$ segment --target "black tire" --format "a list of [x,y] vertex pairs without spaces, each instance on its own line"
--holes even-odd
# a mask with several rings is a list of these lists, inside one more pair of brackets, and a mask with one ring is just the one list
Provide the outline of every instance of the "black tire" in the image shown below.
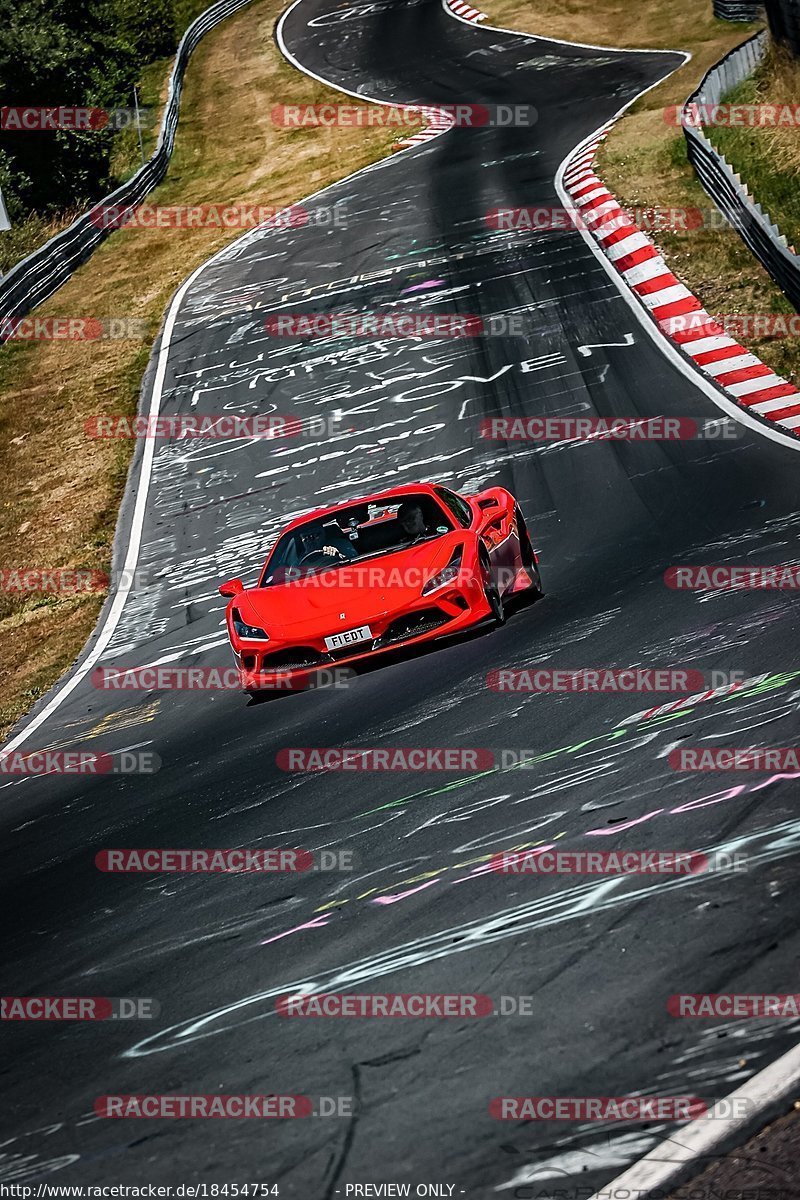
[[518,505],[515,510],[522,564],[532,579],[531,590],[537,597],[542,597],[544,593],[541,584],[541,578],[524,518]]
[[491,576],[491,569],[488,557],[481,555],[480,562],[483,578],[483,588],[485,597],[491,609],[491,614],[494,625],[498,626],[504,624],[506,620],[506,616],[501,596],[497,587]]

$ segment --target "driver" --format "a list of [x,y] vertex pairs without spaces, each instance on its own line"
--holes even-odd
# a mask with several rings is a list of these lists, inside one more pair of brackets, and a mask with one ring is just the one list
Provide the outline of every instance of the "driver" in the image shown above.
[[358,551],[340,529],[331,530],[317,526],[305,533],[301,540],[301,560],[315,553],[329,557],[333,561],[349,560],[357,556]]
[[330,533],[325,533],[325,542],[321,552],[335,559],[353,560],[358,554],[357,546],[342,533],[337,530]]
[[402,541],[409,543],[413,542],[420,538],[428,536],[432,531],[426,524],[422,507],[418,501],[409,500],[401,503],[396,514],[402,530]]

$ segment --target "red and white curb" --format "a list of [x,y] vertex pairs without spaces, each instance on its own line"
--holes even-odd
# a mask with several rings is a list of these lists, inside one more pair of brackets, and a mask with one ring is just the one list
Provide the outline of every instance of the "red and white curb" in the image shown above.
[[[772,1120],[797,1105],[800,1086],[800,1046],[796,1046],[769,1066],[749,1079],[746,1083],[710,1109],[708,1113],[666,1139],[608,1184],[593,1194],[590,1200],[608,1200],[617,1196],[621,1200],[636,1196],[638,1200],[660,1200],[679,1186],[693,1179],[709,1165],[708,1158],[719,1158],[737,1149]],[[712,1196],[714,1189],[711,1183],[708,1191],[690,1194]]]
[[[454,123],[454,118],[450,113],[435,107],[415,106],[423,115],[428,123],[424,129],[406,138],[398,139],[396,145],[402,147],[416,146],[425,143],[452,127]],[[445,8],[462,20],[473,23],[477,23],[487,18],[487,14],[465,3],[461,0],[443,0]]]
[[705,691],[684,696],[678,700],[637,712],[616,724],[615,728],[620,728],[627,725],[671,714],[707,701],[716,699],[740,690],[756,686],[762,683],[768,677],[766,673]]
[[742,407],[790,432],[800,431],[800,391],[727,334],[669,268],[649,238],[637,228],[596,174],[593,165],[597,149],[611,128],[611,121],[582,146],[570,161],[563,175],[565,187],[578,212],[575,217],[595,237],[605,254],[654,319],[661,330],[708,377]]
[[487,18],[487,14],[463,2],[463,0],[446,0],[446,6],[456,15],[467,21],[476,23]]
[[451,128],[454,124],[455,119],[453,115],[445,110],[430,106],[414,106],[414,111],[420,113],[427,122],[426,126],[418,132],[406,138],[398,139],[396,145],[404,147],[420,145],[428,141]]
[[[454,123],[454,117],[449,113],[435,107],[415,106],[415,109],[421,112],[428,122],[425,128],[410,136],[398,140],[395,144],[399,147],[411,147],[423,144],[451,128]],[[477,23],[488,18],[486,14],[461,0],[442,0],[444,7],[461,20],[471,23]]]

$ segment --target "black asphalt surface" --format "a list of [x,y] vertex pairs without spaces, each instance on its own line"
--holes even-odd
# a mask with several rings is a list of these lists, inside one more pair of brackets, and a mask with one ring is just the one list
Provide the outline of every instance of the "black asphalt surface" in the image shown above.
[[[789,591],[695,593],[665,588],[663,570],[678,563],[774,564],[797,558],[798,453],[740,425],[735,441],[537,444],[480,440],[480,418],[501,414],[722,416],[715,404],[660,354],[578,233],[498,234],[483,219],[492,207],[558,203],[553,176],[572,146],[681,61],[676,54],[617,54],[459,24],[434,2],[346,7],[303,0],[284,22],[286,48],[308,69],[348,90],[384,100],[535,104],[539,119],[532,129],[458,129],[330,188],[306,207],[342,205],[348,221],[247,235],[200,273],[183,298],[167,356],[162,411],[339,415],[328,431],[284,443],[158,442],[144,523],[139,586],[100,661],[104,664],[228,665],[218,582],[237,574],[250,583],[281,524],[306,509],[398,483],[434,479],[468,493],[499,483],[518,496],[541,560],[546,599],[514,610],[503,628],[360,674],[349,686],[251,703],[236,692],[99,692],[85,678],[23,746],[153,749],[164,763],[154,777],[18,780],[2,785],[5,995],[153,996],[162,1014],[151,1022],[5,1025],[0,1181],[66,1184],[277,1183],[283,1196],[328,1199],[357,1184],[437,1184],[466,1196],[587,1195],[671,1131],[671,1126],[495,1122],[487,1106],[496,1095],[620,1096],[633,1092],[718,1098],[779,1055],[798,1033],[790,1021],[678,1021],[666,1012],[672,992],[795,992],[798,951],[797,779],[761,774],[693,776],[672,771],[665,756],[674,743],[790,746],[797,732],[796,603]],[[661,719],[631,719],[670,696],[496,694],[485,685],[489,670],[527,665],[685,667],[767,680]],[[262,328],[268,313],[420,306],[428,311],[526,314],[527,336],[428,342],[277,343]],[[680,878],[517,877],[482,871],[486,855],[545,841],[568,849],[738,849],[750,869]],[[97,871],[93,856],[104,847],[273,847],[351,849],[356,870],[300,876],[113,876]],[[300,986],[315,991],[472,993],[531,998],[531,1015],[455,1020],[287,1020],[274,1014],[275,997]],[[274,761],[283,746],[525,747],[533,765],[479,774],[284,774]],[[353,1116],[286,1121],[108,1120],[92,1115],[97,1095],[171,1093],[283,1093],[352,1098]],[[123,558],[139,487],[140,447],[118,535]],[[155,358],[145,382],[146,406],[156,379]]]

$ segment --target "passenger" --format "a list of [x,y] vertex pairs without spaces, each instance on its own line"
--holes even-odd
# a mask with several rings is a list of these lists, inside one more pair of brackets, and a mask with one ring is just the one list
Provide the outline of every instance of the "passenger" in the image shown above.
[[417,540],[431,535],[434,531],[426,524],[422,506],[418,501],[409,500],[402,502],[398,509],[397,517],[402,530],[402,542],[412,543]]

